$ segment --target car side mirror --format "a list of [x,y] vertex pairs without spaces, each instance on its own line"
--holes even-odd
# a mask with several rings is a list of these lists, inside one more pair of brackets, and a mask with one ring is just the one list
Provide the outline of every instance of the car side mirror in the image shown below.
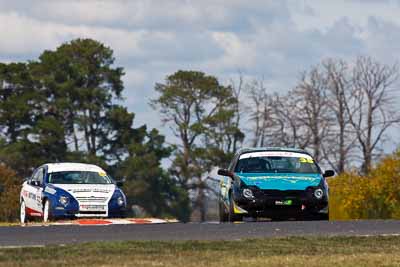
[[119,187],[122,187],[124,185],[125,181],[125,179],[121,179],[121,180],[116,181],[116,185]]
[[325,177],[330,177],[335,175],[335,172],[332,170],[326,170],[323,175]]
[[37,186],[37,187],[41,186],[41,183],[39,181],[35,180],[31,181],[31,183],[32,186]]
[[227,176],[233,179],[234,177],[234,173],[226,169],[219,169],[217,173],[219,174],[217,175],[226,176]]

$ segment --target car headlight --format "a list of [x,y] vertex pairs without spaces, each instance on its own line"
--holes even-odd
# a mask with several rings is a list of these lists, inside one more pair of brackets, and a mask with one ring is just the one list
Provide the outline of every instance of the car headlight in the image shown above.
[[253,194],[252,190],[251,190],[247,188],[246,188],[244,189],[243,190],[243,195],[245,198],[252,199],[254,198],[254,194]]
[[59,200],[60,203],[65,206],[68,204],[69,200],[70,199],[66,196],[61,196]]
[[314,191],[314,195],[317,199],[321,199],[323,197],[323,193],[324,194],[322,189],[319,188]]
[[117,199],[117,203],[119,206],[123,206],[124,204],[124,200],[122,196],[119,196]]

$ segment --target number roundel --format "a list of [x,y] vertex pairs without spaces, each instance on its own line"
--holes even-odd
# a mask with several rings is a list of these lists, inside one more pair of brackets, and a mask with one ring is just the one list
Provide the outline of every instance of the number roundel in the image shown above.
[[299,157],[299,162],[302,163],[314,163],[313,159],[311,158],[307,158],[301,157],[300,159]]

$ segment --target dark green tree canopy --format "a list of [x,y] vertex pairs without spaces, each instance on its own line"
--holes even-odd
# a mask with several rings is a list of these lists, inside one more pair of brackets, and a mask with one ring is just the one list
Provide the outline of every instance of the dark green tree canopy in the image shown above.
[[146,126],[134,127],[134,114],[120,104],[124,87],[122,80],[124,73],[122,68],[114,66],[113,50],[101,43],[91,39],[77,39],[61,45],[53,51],[44,51],[36,62],[0,64],[0,164],[7,165],[16,171],[19,176],[26,177],[32,173],[33,168],[47,162],[75,161],[92,163],[102,166],[114,177],[126,178],[125,190],[130,204],[140,204],[148,214],[155,216],[181,216],[182,209],[175,209],[183,200],[187,199],[187,192],[180,189],[176,183],[161,166],[161,161],[172,154],[173,147],[165,145],[165,138],[155,129],[148,131]]
[[221,85],[216,78],[197,71],[179,71],[167,77],[165,83],[156,84],[155,89],[159,94],[158,98],[154,99],[151,103],[153,107],[159,110],[162,120],[173,132],[180,141],[177,147],[173,163],[170,169],[171,174],[175,177],[186,190],[191,191],[197,196],[194,202],[194,207],[199,206],[202,214],[202,220],[205,220],[204,213],[204,200],[206,191],[211,189],[208,185],[207,174],[214,167],[219,165],[233,153],[232,137],[240,137],[236,140],[243,140],[244,135],[234,123],[236,112],[236,106],[238,99],[234,97],[232,87]]

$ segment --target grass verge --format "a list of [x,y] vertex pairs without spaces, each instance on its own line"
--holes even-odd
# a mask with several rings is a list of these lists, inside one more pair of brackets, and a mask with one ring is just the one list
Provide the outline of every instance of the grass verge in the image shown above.
[[400,266],[400,237],[292,237],[233,241],[196,241],[162,242],[149,241],[137,242],[107,242],[82,244],[62,246],[49,246],[41,248],[6,248],[0,249],[0,266],[4,267],[9,266],[172,266],[177,267],[204,266],[208,267],[219,266],[302,266]]

